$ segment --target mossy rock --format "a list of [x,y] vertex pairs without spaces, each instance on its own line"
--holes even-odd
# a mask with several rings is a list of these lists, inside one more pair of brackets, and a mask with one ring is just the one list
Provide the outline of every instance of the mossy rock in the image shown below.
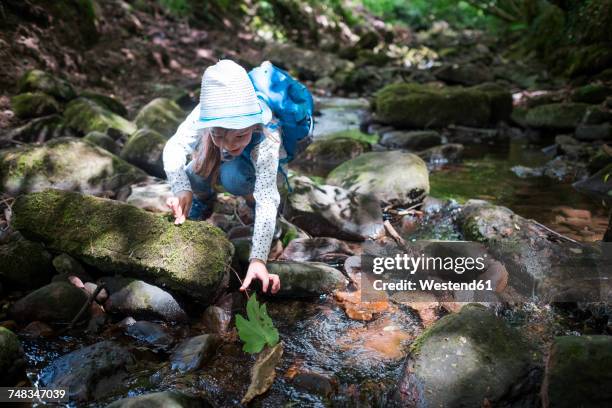
[[483,127],[491,123],[492,111],[490,97],[484,92],[475,88],[447,87],[437,88],[432,86],[409,83],[399,83],[386,86],[375,94],[374,107],[377,119],[398,128],[416,128],[420,129],[445,127],[452,124],[479,127]]
[[68,101],[75,98],[76,94],[71,84],[68,82],[43,71],[34,69],[26,72],[20,79],[18,83],[18,88],[20,93],[33,92],[41,92],[52,96],[61,101]]
[[106,132],[110,129],[114,129],[126,135],[132,135],[137,129],[135,124],[120,116],[91,100],[84,98],[78,98],[68,104],[64,113],[64,117],[66,125],[84,134],[94,131]]
[[458,220],[460,229],[467,240],[479,242],[486,242],[497,239],[507,230],[513,230],[517,221],[516,216],[510,209],[502,206],[497,206],[485,201],[479,200],[469,200],[465,205]]
[[490,119],[493,124],[501,121],[508,121],[513,111],[513,100],[512,95],[509,89],[496,83],[489,82],[476,86],[472,89],[484,92],[489,98],[491,106],[491,117]]
[[538,106],[529,110],[525,117],[525,124],[530,127],[560,130],[574,129],[580,123],[590,105],[582,103],[556,103]]
[[41,92],[27,92],[15,96],[11,98],[11,107],[16,116],[23,119],[43,116],[59,112],[61,107],[54,97]]
[[162,155],[167,139],[159,133],[146,127],[145,129],[140,129],[130,137],[124,146],[120,155],[124,160],[146,171],[147,173],[160,178],[165,178]]
[[8,243],[0,245],[0,258],[2,261],[0,264],[0,281],[11,286],[22,288],[37,288],[50,282],[54,271],[52,264],[52,257],[40,243],[29,241],[25,239],[18,233],[13,233]]
[[579,88],[574,91],[572,95],[572,101],[576,102],[580,102],[592,104],[598,104],[604,101],[607,97],[612,95],[612,89],[608,86],[601,84],[590,84]]
[[[50,324],[54,324],[69,323],[74,319],[88,299],[87,293],[83,290],[67,282],[53,282],[32,292],[12,305],[10,311],[10,315],[16,320],[20,322],[25,322],[40,321]],[[83,316],[86,317],[87,313]]]
[[471,64],[448,64],[439,69],[435,74],[437,78],[453,86],[454,84],[472,86],[493,80],[493,76],[487,67],[480,64]]
[[363,153],[371,150],[370,144],[357,140],[349,138],[327,138],[314,141],[293,161],[291,167],[307,174],[312,174],[321,176],[325,176],[330,171],[342,163],[358,156]]
[[273,296],[279,297],[298,298],[307,298],[318,297],[322,295],[331,293],[336,290],[345,290],[347,282],[343,274],[338,270],[320,262],[288,262],[272,261],[267,263],[267,267],[270,273],[277,274],[282,282],[280,291]]
[[105,133],[96,131],[94,131],[87,134],[83,139],[100,147],[116,155],[118,155],[120,151],[120,147],[119,146],[112,137]]
[[356,129],[346,130],[332,133],[325,135],[320,139],[325,140],[340,138],[342,139],[346,138],[351,139],[370,144],[370,145],[378,143],[379,139],[379,135],[375,134],[370,135],[362,132]]
[[600,335],[594,336],[567,336],[557,337],[552,344],[547,362],[544,383],[542,389],[542,407],[600,407],[609,405],[612,400],[612,390],[609,386],[612,382],[612,337]]
[[52,188],[79,191],[90,194],[99,195],[117,191],[121,188],[143,180],[148,177],[144,172],[105,150],[90,143],[77,138],[56,138],[40,146],[32,145],[27,145],[0,151],[0,188],[12,195]]
[[17,335],[4,327],[0,326],[0,372],[3,374],[0,377],[0,386],[5,387],[15,386],[18,380],[25,378],[25,364],[24,353]]
[[523,383],[537,355],[533,353],[528,343],[519,332],[509,327],[506,323],[484,307],[476,304],[468,304],[457,313],[445,316],[424,332],[412,343],[410,356],[399,386],[405,391],[397,396],[405,406],[457,407],[461,406],[470,407],[480,406],[486,399],[494,404],[502,402],[509,392]]
[[62,116],[55,114],[46,116],[30,120],[24,125],[11,130],[7,134],[7,139],[30,143],[38,143],[57,138],[67,136],[76,136],[76,133],[67,127],[64,122]]
[[120,101],[113,97],[89,91],[85,91],[80,94],[80,97],[88,99],[118,115],[123,117],[127,117],[128,113],[127,109]]
[[24,235],[45,243],[48,248],[68,254],[107,273],[117,273],[143,280],[164,288],[174,294],[185,296],[204,303],[210,302],[224,286],[233,251],[232,247],[222,231],[208,223],[187,221],[180,226],[174,225],[171,217],[153,214],[122,202],[58,190],[44,190],[46,191],[19,196],[13,206],[14,217],[11,224]]
[[581,75],[592,75],[612,66],[612,50],[609,44],[593,44],[593,45],[577,47],[573,49],[569,52],[570,58],[568,63],[567,74],[572,77],[575,77]]
[[167,139],[171,137],[176,131],[178,127],[185,117],[185,113],[174,101],[164,98],[156,98],[141,109],[134,120],[139,129],[145,128],[156,131]]
[[413,150],[420,150],[439,145],[443,142],[441,136],[437,131],[392,131],[383,134],[380,143],[381,145],[393,148]]
[[327,180],[329,184],[341,186],[349,191],[365,194],[372,194],[385,203],[409,205],[422,201],[429,192],[429,179],[428,172],[425,162],[415,154],[399,151],[391,151],[387,152],[369,152],[361,155],[340,165],[328,175]]

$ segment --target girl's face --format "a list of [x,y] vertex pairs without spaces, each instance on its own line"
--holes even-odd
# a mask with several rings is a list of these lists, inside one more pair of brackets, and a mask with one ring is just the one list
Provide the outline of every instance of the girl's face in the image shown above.
[[227,151],[233,156],[237,156],[241,154],[244,149],[251,141],[253,131],[253,127],[242,129],[228,129],[217,127],[212,129],[211,135],[213,143],[218,147]]

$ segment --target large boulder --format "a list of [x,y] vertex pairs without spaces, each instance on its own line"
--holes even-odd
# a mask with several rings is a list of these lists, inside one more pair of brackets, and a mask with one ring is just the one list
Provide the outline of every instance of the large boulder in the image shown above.
[[156,132],[163,136],[166,140],[174,134],[179,125],[185,118],[185,113],[174,101],[164,98],[156,98],[143,107],[135,117],[134,121],[139,129],[147,128]]
[[41,92],[52,96],[62,101],[68,101],[75,98],[76,94],[72,86],[66,81],[40,70],[33,69],[25,73],[18,82],[18,88],[20,93],[33,92]]
[[424,161],[415,154],[399,151],[390,151],[386,152],[373,152],[365,153],[352,160],[346,162],[334,169],[327,177],[327,183],[340,186],[354,193],[373,194],[382,202],[409,206],[422,201],[429,192],[429,177],[427,167]]
[[37,288],[45,284],[50,282],[53,274],[52,257],[40,243],[30,241],[25,239],[18,233],[14,233],[6,244],[0,245],[0,275],[0,281],[8,285],[24,288]]
[[346,289],[347,280],[343,274],[338,270],[320,262],[285,262],[273,261],[267,263],[267,267],[270,273],[279,275],[281,283],[281,289],[274,296],[278,297],[297,298],[302,298],[317,297],[324,294],[332,293],[333,291]]
[[167,391],[151,393],[122,399],[114,402],[106,406],[106,408],[161,408],[165,407],[172,408],[208,408],[214,406],[204,399],[200,397],[191,396],[178,391],[172,391]]
[[128,368],[135,363],[135,357],[126,349],[113,341],[103,341],[86,347],[81,348],[56,359],[40,372],[40,383],[47,388],[65,388],[71,401],[83,402],[102,399],[126,389],[125,383]]
[[555,338],[548,355],[544,382],[542,388],[542,404],[543,408],[556,407],[597,407],[608,406],[612,401],[612,390],[610,386],[612,382],[612,337],[602,335],[598,336],[564,336]]
[[25,378],[25,363],[24,354],[18,338],[14,333],[0,325],[0,372],[3,374],[0,377],[0,386],[5,387],[14,386],[21,379]]
[[118,115],[123,117],[127,117],[128,113],[127,109],[120,101],[113,97],[89,91],[84,91],[78,96],[88,99]]
[[11,98],[11,107],[16,116],[23,119],[37,117],[57,113],[60,109],[58,102],[52,96],[39,92],[27,92],[15,96]]
[[50,141],[40,146],[30,145],[13,148],[0,151],[0,187],[10,194],[15,195],[28,192],[38,191],[48,188],[57,188],[65,190],[73,190],[96,195],[106,194],[117,191],[121,188],[145,179],[147,174],[105,150],[76,138],[59,138]]
[[53,282],[32,292],[23,298],[19,300],[11,307],[10,312],[11,316],[16,320],[22,322],[41,321],[47,323],[54,323],[58,324],[71,322],[77,315],[88,299],[87,293],[83,290],[67,282]]
[[472,407],[481,406],[485,400],[495,406],[504,404],[504,398],[515,398],[520,395],[529,373],[532,360],[532,352],[527,342],[520,333],[510,327],[492,312],[479,305],[470,304],[463,307],[460,312],[445,316],[424,332],[413,342],[409,359],[406,361],[396,397],[402,406],[459,407]]
[[121,274],[146,280],[170,291],[208,304],[224,286],[233,249],[221,230],[207,223],[188,221],[178,227],[168,217],[153,214],[129,205],[112,200],[57,190],[47,190],[18,197],[13,206],[13,227],[23,234],[45,243],[48,248],[66,253],[105,272]]
[[131,135],[121,151],[120,156],[128,162],[144,170],[148,173],[159,178],[165,178],[165,173],[163,163],[163,150],[167,140],[166,138],[156,131],[148,129],[139,129],[135,134]]
[[386,86],[376,93],[373,106],[378,120],[399,128],[438,128],[445,127],[451,124],[480,127],[484,127],[502,118],[497,117],[496,109],[503,94],[510,95],[509,91],[496,89],[492,91],[487,88],[437,87],[412,83],[399,83]]
[[533,108],[528,111],[525,118],[525,124],[530,127],[557,130],[563,130],[574,129],[581,121],[585,114],[589,105],[582,103],[554,103],[538,106]]
[[339,187],[328,185],[317,185],[306,177],[292,177],[293,192],[288,197],[285,213],[287,220],[314,236],[325,236],[358,241],[378,236],[384,228],[382,222],[382,212],[378,201],[373,195],[351,192]]
[[98,104],[93,100],[85,98],[77,98],[68,104],[64,113],[65,124],[83,134],[86,134],[93,131],[106,132],[110,129],[117,131],[125,135],[130,135],[138,129],[135,124],[109,110],[105,107]]

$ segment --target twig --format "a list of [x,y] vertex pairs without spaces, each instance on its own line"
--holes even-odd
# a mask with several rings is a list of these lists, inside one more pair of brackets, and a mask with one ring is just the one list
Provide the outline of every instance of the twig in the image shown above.
[[64,331],[71,330],[76,323],[82,316],[98,295],[103,288],[105,287],[104,283],[100,283],[96,288],[96,289],[89,297],[80,310]]
[[388,220],[385,220],[383,223],[386,231],[398,244],[404,246],[406,245],[406,241],[402,238]]
[[241,217],[237,214],[237,208],[238,207],[234,206],[234,215],[239,221],[242,225],[242,226],[246,226],[246,224],[242,221]]
[[542,228],[555,235],[559,237],[567,240],[575,244],[581,245],[580,244],[580,243],[562,234],[557,232],[542,224],[533,219],[528,219],[528,221],[532,222]]
[[[229,267],[234,273],[239,281],[242,287],[243,282],[240,278],[240,277],[234,268],[230,265]],[[247,289],[246,287],[244,292],[247,298],[248,299],[249,299],[248,288]]]

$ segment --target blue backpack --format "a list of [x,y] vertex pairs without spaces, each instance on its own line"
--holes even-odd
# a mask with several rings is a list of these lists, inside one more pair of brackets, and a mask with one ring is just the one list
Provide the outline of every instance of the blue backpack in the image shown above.
[[281,160],[281,164],[289,162],[305,149],[312,140],[312,132],[314,128],[313,112],[314,106],[312,95],[304,85],[292,77],[285,71],[273,65],[270,61],[265,61],[260,66],[253,69],[248,74],[254,86],[257,95],[266,102],[279,122],[282,129],[282,142],[288,157]]

